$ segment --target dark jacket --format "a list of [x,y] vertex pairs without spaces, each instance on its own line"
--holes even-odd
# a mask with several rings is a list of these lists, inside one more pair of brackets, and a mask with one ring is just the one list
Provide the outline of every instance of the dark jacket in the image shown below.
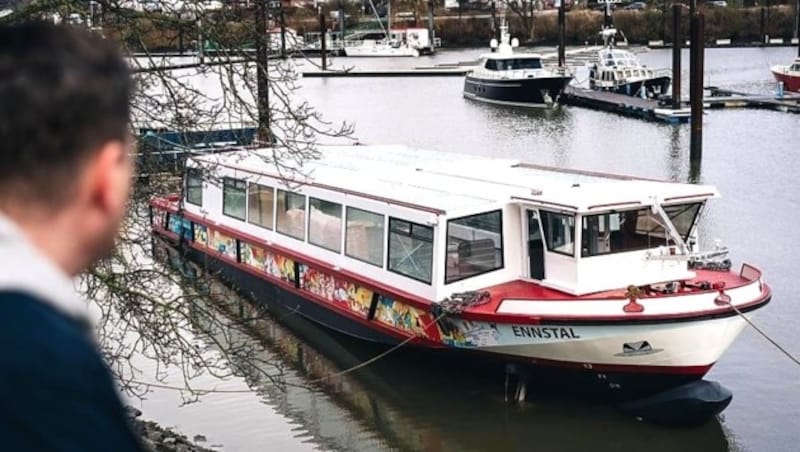
[[0,359],[0,449],[12,451],[142,451],[139,440],[134,433],[109,371],[100,354],[87,325],[28,293],[6,289],[0,291],[0,345],[2,352]]

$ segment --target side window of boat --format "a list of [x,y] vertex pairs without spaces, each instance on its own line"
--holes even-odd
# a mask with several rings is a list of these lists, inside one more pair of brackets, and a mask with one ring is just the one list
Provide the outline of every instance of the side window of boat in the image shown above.
[[575,242],[574,244],[575,232],[575,223],[574,215],[569,215],[541,210],[540,215],[542,220],[542,224],[548,251],[570,256],[574,256]]
[[276,231],[303,241],[305,237],[306,197],[300,194],[278,189],[276,200]]
[[203,179],[201,170],[194,168],[188,168],[186,175],[186,184],[185,188],[186,192],[186,200],[188,203],[202,207],[203,203]]
[[274,213],[274,203],[275,197],[274,192],[274,188],[257,184],[249,184],[248,189],[248,222],[271,230],[273,229]]
[[447,232],[447,254],[445,270],[445,282],[449,283],[503,268],[503,260],[502,212],[498,210],[490,212],[474,215],[448,221]]
[[428,284],[432,282],[433,242],[433,228],[404,220],[390,218],[389,225],[388,266],[389,270]]
[[497,70],[497,64],[496,60],[491,59],[487,59],[484,67],[489,70]]
[[342,222],[342,205],[337,203],[311,197],[309,200],[309,214],[308,239],[309,243],[313,244],[337,253],[341,252]]
[[383,268],[384,258],[384,236],[385,220],[384,215],[371,212],[347,206],[346,222],[345,255]]
[[245,220],[246,214],[246,181],[225,177],[223,180],[223,214],[227,216],[241,220]]

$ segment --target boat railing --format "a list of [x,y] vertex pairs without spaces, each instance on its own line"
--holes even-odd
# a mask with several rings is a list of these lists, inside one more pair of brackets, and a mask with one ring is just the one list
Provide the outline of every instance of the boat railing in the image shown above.
[[653,75],[656,77],[669,77],[672,75],[672,71],[669,69],[662,68],[658,69],[653,69]]
[[747,263],[743,263],[740,270],[740,277],[741,277],[749,281],[753,281],[760,280],[762,276],[761,270]]

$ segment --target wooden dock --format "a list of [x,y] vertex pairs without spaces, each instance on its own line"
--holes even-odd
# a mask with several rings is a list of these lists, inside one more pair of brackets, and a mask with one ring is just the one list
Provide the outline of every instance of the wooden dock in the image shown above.
[[761,95],[736,91],[715,87],[706,87],[709,94],[704,100],[704,106],[709,109],[736,108],[748,108],[767,109],[777,111],[792,113],[800,113],[800,94],[786,92],[780,97],[774,94],[770,95]]
[[447,66],[445,67],[423,67],[407,69],[388,69],[366,70],[355,69],[347,70],[326,70],[304,71],[301,75],[305,78],[334,78],[357,77],[464,77],[471,69],[471,67],[455,67]]
[[561,104],[588,108],[615,113],[626,116],[658,122],[674,123],[688,122],[691,110],[687,107],[675,110],[669,106],[661,105],[658,101],[604,91],[598,91],[570,86],[564,91],[559,100]]

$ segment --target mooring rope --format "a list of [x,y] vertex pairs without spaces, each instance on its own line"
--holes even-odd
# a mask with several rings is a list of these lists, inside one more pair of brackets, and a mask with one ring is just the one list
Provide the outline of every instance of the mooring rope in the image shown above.
[[753,322],[748,318],[735,306],[729,301],[725,304],[727,304],[741,317],[757,332],[781,352],[792,361],[797,365],[800,366],[800,359],[794,356],[787,350],[760,328]]
[[[305,385],[313,384],[348,374],[365,367],[385,357],[411,342],[420,336],[415,333],[399,343],[367,360],[346,369],[326,375],[322,377],[307,381]],[[123,381],[127,383],[131,383],[148,387],[201,394],[214,393],[253,393],[256,389],[244,389],[238,390],[232,389],[228,390],[224,389],[193,388],[157,383],[150,383],[132,379],[124,379]],[[430,322],[424,325],[422,329],[424,330],[435,324],[444,317],[447,313],[442,313]]]

